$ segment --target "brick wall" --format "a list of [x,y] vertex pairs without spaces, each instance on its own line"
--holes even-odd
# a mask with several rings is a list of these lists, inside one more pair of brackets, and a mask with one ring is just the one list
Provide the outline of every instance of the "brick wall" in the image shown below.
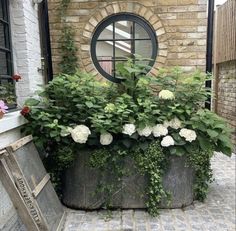
[[216,91],[217,91],[218,99],[215,106],[216,106],[216,112],[221,116],[227,120],[229,124],[233,129],[232,139],[235,146],[235,152],[236,150],[236,60],[232,61],[230,61],[219,64],[219,72],[218,85]]
[[[73,27],[76,33],[75,40],[78,47],[78,55],[80,68],[88,71],[97,75],[98,74],[91,60],[90,53],[90,43],[94,30],[100,21],[110,15],[121,12],[129,12],[139,15],[151,23],[156,32],[159,45],[159,55],[152,71],[155,75],[157,71],[158,67],[165,66],[169,67],[174,66],[181,66],[186,71],[191,71],[197,68],[204,68],[205,62],[207,19],[207,0],[143,0],[133,1],[121,0],[117,1],[93,0],[71,0],[68,10],[66,18],[67,23]],[[59,51],[59,45],[58,40],[61,34],[62,25],[60,19],[57,15],[61,0],[49,0],[49,15],[51,36],[52,48],[52,54],[54,73],[58,73],[58,64],[61,59]]]

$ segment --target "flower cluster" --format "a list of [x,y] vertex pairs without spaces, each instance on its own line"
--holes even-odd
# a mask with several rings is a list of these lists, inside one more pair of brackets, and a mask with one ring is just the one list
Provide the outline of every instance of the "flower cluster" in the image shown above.
[[165,120],[164,125],[166,128],[170,127],[174,129],[178,129],[181,128],[182,125],[180,120],[179,119],[175,117],[175,118],[169,121],[166,121]]
[[174,93],[168,90],[162,90],[161,92],[160,90],[159,97],[160,99],[169,100],[171,100],[175,98],[174,94],[172,94]]
[[111,144],[113,140],[113,136],[109,133],[103,133],[105,134],[101,134],[100,137],[100,143],[103,145],[107,145]]
[[152,132],[153,132],[153,136],[156,137],[164,136],[168,134],[168,130],[167,127],[161,124],[157,124],[157,125],[153,127]]
[[173,146],[175,144],[174,139],[170,136],[166,136],[162,139],[161,144],[164,148],[165,147]]
[[20,113],[21,113],[22,116],[27,116],[30,112],[30,108],[27,106],[23,107],[23,108]]
[[16,74],[15,73],[12,77],[12,79],[16,81],[17,83],[18,80],[22,79],[20,75]]
[[3,100],[0,100],[0,113],[5,114],[7,111],[8,107],[4,102]]
[[126,124],[123,126],[123,130],[122,133],[125,134],[129,135],[129,136],[133,135],[136,131],[136,128],[134,124]]
[[195,131],[188,129],[184,128],[180,130],[179,135],[184,138],[185,138],[186,141],[191,142],[195,140],[196,140],[197,136]]
[[138,134],[141,136],[147,137],[151,135],[152,133],[152,127],[146,126],[148,127],[146,127],[142,129],[137,129]]
[[88,138],[88,137],[91,133],[90,129],[87,126],[83,125],[79,125],[77,126],[73,129],[71,131],[71,135],[73,140],[77,143],[83,144],[87,142]]
[[[153,127],[147,126],[141,129],[139,128],[136,129],[136,127],[133,123],[123,125],[123,128],[122,133],[126,135],[131,136],[136,132],[137,132],[139,136],[148,137],[152,134],[154,138],[163,137],[161,143],[162,147],[167,147],[175,145],[175,141],[169,133],[168,128],[171,128],[176,130],[181,128],[182,124],[180,120],[176,117],[169,121],[166,121],[162,124],[158,124]],[[78,125],[73,129],[69,129],[69,133],[71,134],[73,140],[78,143],[83,144],[87,142],[89,135],[91,135],[91,131],[90,130],[87,126],[83,125]],[[189,142],[196,140],[196,135],[195,131],[189,129],[183,128],[179,131],[179,135]],[[100,134],[100,143],[103,145],[110,145],[113,141],[113,137],[111,133],[107,132]]]

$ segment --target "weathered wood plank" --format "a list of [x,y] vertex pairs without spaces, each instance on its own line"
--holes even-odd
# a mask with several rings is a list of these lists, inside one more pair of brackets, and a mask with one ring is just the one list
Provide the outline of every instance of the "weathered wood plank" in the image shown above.
[[[27,206],[31,216],[34,220],[35,222],[38,226],[39,230],[46,231],[44,230],[49,230],[45,219],[42,213],[40,208],[37,203],[34,199],[32,195],[32,192],[27,180],[25,177],[23,172],[13,152],[10,151],[13,149],[8,149],[8,155],[5,159],[8,166],[12,174],[14,181],[14,182],[17,187],[19,192],[24,200],[24,201]],[[29,165],[29,163],[27,160],[27,165]]]
[[13,152],[15,151],[26,144],[32,141],[33,139],[32,135],[31,135],[24,137],[17,141],[13,143],[8,147],[5,149],[10,150]]
[[45,176],[41,181],[35,188],[32,192],[32,195],[36,198],[45,186],[49,181],[50,180],[50,176],[51,175],[47,174]]
[[236,60],[236,6],[236,1],[234,0],[228,0],[226,3],[221,6],[220,5],[217,9],[217,15],[215,23],[217,27],[215,31],[216,40],[216,48],[215,53],[216,59],[215,61],[218,65],[218,63],[222,63],[227,61]]
[[13,181],[9,170],[7,166],[5,161],[3,160],[4,159],[0,160],[0,178],[12,201],[15,207],[18,211],[19,216],[24,224],[26,226],[27,230],[31,230],[40,231],[36,223],[32,218],[28,209],[28,208]]
[[[45,177],[47,173],[40,158],[37,149],[32,141],[28,142],[13,152],[12,148],[8,148],[9,155],[8,159],[10,163],[9,164],[19,172],[21,172],[22,176],[23,176],[30,191],[31,195],[38,207],[43,219],[43,224],[47,225],[47,230],[52,231],[56,231],[64,212],[64,210],[50,181],[49,176]],[[33,196],[35,192],[36,197]],[[36,188],[36,190],[33,194],[33,192]]]

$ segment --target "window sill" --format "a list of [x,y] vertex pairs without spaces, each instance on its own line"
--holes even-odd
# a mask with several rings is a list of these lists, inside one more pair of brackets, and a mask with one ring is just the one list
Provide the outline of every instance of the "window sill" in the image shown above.
[[27,121],[20,113],[20,111],[13,111],[15,112],[6,113],[2,119],[0,119],[0,134],[8,131],[19,127],[27,123]]

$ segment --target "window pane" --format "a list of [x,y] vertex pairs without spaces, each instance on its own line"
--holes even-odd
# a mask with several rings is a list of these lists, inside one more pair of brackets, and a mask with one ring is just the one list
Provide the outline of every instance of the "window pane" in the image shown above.
[[0,99],[1,99],[10,106],[10,108],[15,105],[16,99],[15,94],[14,85],[11,79],[0,79],[1,80],[0,83]]
[[0,17],[2,20],[3,16],[3,11],[2,0],[0,0]]
[[4,26],[0,21],[0,46],[2,47],[6,47],[5,40]]
[[[113,75],[113,62],[111,61],[100,61],[99,64],[104,71],[110,75]],[[104,58],[105,60],[105,57]]]
[[137,40],[136,42],[135,40],[135,54],[138,55],[142,56],[144,58],[149,58],[149,60],[152,56],[152,44],[151,40],[143,40],[145,41],[141,40],[142,41]]
[[135,26],[135,39],[150,39],[150,37],[146,31],[143,27],[136,23]]
[[115,39],[130,39],[132,38],[132,34],[133,22],[129,21],[119,21],[115,23]]
[[6,53],[0,51],[0,75],[7,75],[7,59],[6,55],[7,57]]
[[131,45],[131,41],[116,41],[115,44],[115,53],[116,59],[118,58],[131,57],[132,53]]
[[101,33],[98,38],[98,40],[102,39],[106,39],[110,40],[113,39],[113,24],[111,24],[105,28]]
[[109,59],[112,59],[113,55],[113,42],[109,41],[98,41],[96,47],[96,51],[98,61],[99,60],[103,59],[101,60],[105,59],[103,58],[105,57]]

